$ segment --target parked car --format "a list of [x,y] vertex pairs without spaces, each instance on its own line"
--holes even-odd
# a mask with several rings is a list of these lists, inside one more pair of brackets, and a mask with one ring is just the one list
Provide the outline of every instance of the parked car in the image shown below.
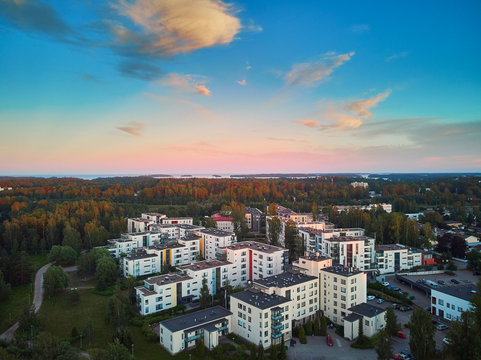
[[398,354],[394,354],[393,356],[392,354],[391,360],[401,360],[401,358]]
[[393,309],[398,309],[399,305],[395,303],[393,303],[392,306]]
[[397,287],[392,285],[387,287],[389,290],[397,291],[400,289]]
[[446,284],[445,281],[441,280],[436,281],[441,285],[445,285]]
[[326,338],[326,344],[331,347],[333,347],[334,346],[332,338],[328,335]]
[[401,306],[397,309],[403,312],[412,310],[413,309],[409,306]]
[[390,282],[385,281],[382,283],[382,285],[387,286],[391,285],[388,283]]
[[410,359],[414,359],[414,356],[409,352],[410,351],[406,349],[402,351],[401,352],[399,355],[401,359],[410,360]]
[[379,304],[381,304],[385,301],[384,300],[380,298],[380,299],[377,300],[378,305]]
[[290,346],[293,347],[296,345],[297,341],[293,339],[291,339],[290,342]]
[[443,324],[439,324],[436,326],[437,330],[441,330],[440,331],[448,329],[448,326]]
[[400,331],[397,332],[397,337],[404,339],[405,339],[407,338],[405,333]]
[[450,340],[447,338],[443,338],[442,341],[444,344],[449,345],[450,344]]
[[375,296],[370,295],[366,297],[368,298],[367,299],[368,301],[376,299],[375,298]]
[[460,282],[459,281],[455,279],[451,279],[451,282],[455,284],[459,284]]

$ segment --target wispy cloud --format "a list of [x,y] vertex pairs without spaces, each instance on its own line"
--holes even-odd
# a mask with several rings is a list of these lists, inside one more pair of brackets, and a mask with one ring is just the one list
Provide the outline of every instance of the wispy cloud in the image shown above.
[[385,100],[391,93],[391,89],[389,89],[375,96],[370,98],[357,100],[351,103],[344,106],[344,109],[351,111],[355,113],[361,117],[368,117],[370,118],[374,116],[369,110],[374,107],[380,102]]
[[124,61],[118,64],[118,69],[120,73],[126,76],[136,78],[143,80],[153,80],[158,78],[162,75],[162,71],[156,66],[148,63],[135,61]]
[[351,32],[356,33],[362,33],[370,31],[371,28],[369,24],[352,24],[350,28]]
[[231,5],[225,3],[220,0],[178,0],[174,1],[168,0],[135,0],[131,2],[124,0],[118,0],[117,4],[112,6],[121,14],[125,16],[133,22],[140,30],[135,32],[131,31],[127,34],[119,34],[116,41],[126,46],[130,41],[135,46],[140,46],[141,50],[151,55],[160,56],[188,53],[196,50],[212,46],[228,44],[234,40],[236,35],[241,29],[240,19],[235,16]]
[[294,122],[298,123],[307,127],[314,128],[318,127],[320,126],[320,122],[318,121],[306,119],[301,119],[299,120],[294,120]]
[[320,60],[312,62],[301,63],[293,65],[290,71],[286,74],[284,78],[286,85],[290,86],[294,85],[298,85],[306,87],[313,87],[318,85],[321,81],[325,79],[338,67],[347,61],[349,61],[355,53],[353,52],[344,54],[328,53],[321,56]]
[[240,81],[237,81],[238,84],[244,86],[246,85],[246,80],[244,79]]
[[209,89],[205,86],[206,78],[202,76],[188,74],[184,75],[176,73],[170,73],[159,81],[162,85],[174,88],[174,90],[179,92],[196,93],[200,95],[206,96],[210,96],[211,93]]
[[92,82],[98,84],[104,84],[105,82],[105,81],[98,77],[94,75],[87,73],[83,73],[82,75],[81,73],[80,79],[85,81]]
[[252,67],[247,60],[246,65],[246,71],[249,71]]
[[293,138],[283,138],[271,137],[267,137],[265,138],[272,141],[283,142],[305,142],[305,140],[300,140]]
[[0,0],[0,17],[2,17],[14,26],[20,29],[42,33],[58,40],[70,42],[74,33],[71,27],[62,19],[54,8],[48,4],[39,1],[23,0]]
[[141,135],[141,131],[144,126],[144,124],[139,122],[129,122],[129,123],[123,126],[121,126],[117,127],[117,129],[127,133],[134,136],[140,137]]
[[398,53],[397,53],[390,56],[386,58],[386,61],[389,62],[393,60],[399,59],[400,58],[404,58],[408,56],[408,52],[406,51]]
[[256,24],[255,24],[254,20],[250,19],[249,18],[247,25],[244,26],[244,29],[251,32],[262,32],[263,30],[263,29],[260,25]]

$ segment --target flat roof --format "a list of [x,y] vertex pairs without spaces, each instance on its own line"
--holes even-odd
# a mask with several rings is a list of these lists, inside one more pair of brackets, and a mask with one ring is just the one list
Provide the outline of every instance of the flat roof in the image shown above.
[[274,253],[280,251],[286,251],[287,249],[280,247],[262,243],[254,241],[241,241],[243,242],[238,242],[233,244],[222,247],[219,247],[219,249],[229,249],[233,250],[246,249],[250,249],[266,253]]
[[133,253],[128,255],[125,257],[129,260],[143,259],[148,258],[157,257],[157,255],[156,254],[138,253]]
[[340,275],[345,276],[350,276],[355,275],[361,273],[361,271],[354,268],[349,268],[342,265],[333,265],[333,266],[320,269],[320,271],[325,271],[331,273]]
[[165,250],[163,249],[176,248],[185,247],[185,245],[184,244],[180,244],[176,242],[171,242],[169,243],[165,243],[153,245],[149,246],[148,249]]
[[205,228],[203,226],[187,224],[175,224],[176,227],[181,228],[187,230],[192,230],[201,229]]
[[211,323],[211,322],[220,319],[233,314],[230,311],[218,305],[213,307],[201,310],[181,316],[165,320],[158,323],[171,331],[171,332],[175,332],[180,331],[199,326],[199,325]]
[[342,319],[345,321],[352,322],[353,322],[361,318],[361,316],[357,314],[353,313],[351,313]]
[[198,231],[205,234],[206,234],[218,236],[231,236],[235,233],[234,232],[230,232],[214,228],[205,228],[207,229],[202,229]]
[[363,241],[365,242],[369,240],[373,240],[375,239],[365,236],[332,236],[334,237],[327,239],[323,239],[326,241],[333,242],[338,241],[342,242],[359,241]]
[[180,240],[186,241],[190,241],[199,240],[200,238],[200,236],[191,234],[189,234],[185,236],[180,238]]
[[128,220],[136,221],[137,222],[141,222],[148,223],[154,221],[149,219],[143,218],[128,218]]
[[477,291],[477,287],[472,284],[467,285],[441,286],[431,289],[431,295],[433,291],[443,292],[442,293],[450,295],[467,301],[470,301],[473,296]]
[[278,275],[271,276],[261,279],[254,280],[253,283],[268,287],[273,287],[273,286],[282,288],[296,285],[315,280],[317,280],[317,277],[303,274],[299,273],[285,272]]
[[326,256],[314,254],[310,254],[306,256],[301,256],[300,255],[299,260],[304,259],[302,260],[314,261],[318,262],[328,260],[332,258]]
[[231,262],[225,261],[221,261],[214,259],[210,260],[207,260],[195,262],[191,264],[185,265],[179,267],[180,270],[191,270],[196,271],[208,269],[215,267],[233,264]]
[[385,244],[381,245],[375,245],[375,250],[378,251],[384,251],[401,250],[409,250],[405,247],[402,247],[396,244]]
[[365,303],[361,303],[350,308],[348,310],[354,313],[371,318],[380,314],[386,311],[387,310],[376,306]]
[[193,279],[190,277],[185,275],[181,275],[174,273],[168,273],[170,274],[166,274],[148,278],[149,279],[143,280],[149,284],[163,285],[175,283],[180,282],[186,280]]
[[255,307],[261,309],[266,309],[270,308],[286,303],[290,301],[289,299],[278,295],[272,294],[268,294],[258,291],[251,289],[249,289],[244,291],[231,294],[230,296]]

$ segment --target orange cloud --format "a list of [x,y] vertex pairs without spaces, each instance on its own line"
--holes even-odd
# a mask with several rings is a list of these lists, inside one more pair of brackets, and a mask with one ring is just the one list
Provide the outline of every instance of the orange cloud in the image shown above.
[[196,88],[198,94],[206,96],[210,96],[210,90],[203,85],[198,85],[194,87]]
[[374,107],[380,102],[385,100],[391,93],[391,89],[389,89],[371,98],[358,100],[351,103],[343,107],[345,108],[343,109],[351,111],[362,117],[367,117],[371,118],[374,115],[368,110]]
[[114,7],[123,15],[127,17],[143,30],[135,33],[128,31],[131,34],[121,33],[117,40],[121,44],[128,42],[141,47],[144,52],[153,55],[172,55],[180,53],[187,53],[200,49],[217,45],[228,44],[234,40],[241,27],[240,20],[234,15],[230,5],[218,0],[178,0],[174,1],[168,0],[135,0],[131,2],[120,0]]
[[244,86],[246,85],[246,80],[244,79],[241,81],[237,81],[238,84]]
[[141,136],[141,133],[140,132],[144,126],[144,124],[139,122],[131,122],[126,125],[117,127],[117,129],[125,132],[131,135],[139,137]]
[[189,75],[183,75],[175,73],[168,73],[164,78],[158,81],[163,85],[171,87],[180,92],[191,92],[206,96],[210,96],[210,90],[203,84],[207,81],[203,76]]
[[307,127],[313,128],[318,127],[320,126],[320,122],[318,121],[306,119],[301,119],[299,120],[295,120],[294,122],[301,124]]

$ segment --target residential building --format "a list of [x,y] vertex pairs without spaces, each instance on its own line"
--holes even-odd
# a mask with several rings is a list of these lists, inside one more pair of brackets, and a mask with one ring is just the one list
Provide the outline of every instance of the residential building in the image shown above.
[[233,232],[234,230],[234,221],[232,217],[228,216],[224,216],[220,213],[216,213],[211,216],[211,217],[216,223],[216,227],[217,229],[229,232]]
[[[104,246],[110,253],[114,258],[118,258],[122,255],[129,254],[151,244],[151,232],[141,232],[139,233],[129,233],[121,234],[121,238],[108,240],[108,245]],[[153,240],[157,238],[156,236],[152,236]]]
[[233,314],[232,321],[232,332],[255,345],[262,344],[264,348],[268,348],[274,344],[280,344],[283,336],[285,341],[289,340],[292,335],[290,310],[294,301],[287,298],[276,294],[269,294],[253,289],[249,289],[244,291],[230,294],[230,308]]
[[355,188],[358,187],[360,187],[366,189],[369,187],[368,183],[364,182],[352,182],[350,185]]
[[355,269],[338,265],[320,269],[320,280],[321,290],[320,297],[321,301],[320,306],[324,314],[335,323],[339,325],[343,325],[343,318],[349,314],[348,309],[358,304],[366,302],[366,294],[367,290],[366,279],[366,273]]
[[267,294],[274,294],[282,296],[288,299],[292,300],[290,311],[291,316],[292,326],[297,326],[304,323],[309,319],[313,320],[318,312],[319,308],[319,280],[317,276],[312,276],[299,273],[289,272],[285,272],[280,274],[253,281],[253,287]]
[[320,254],[332,258],[333,264],[339,264],[348,267],[356,268],[362,270],[370,270],[374,268],[375,258],[375,239],[364,236],[342,236],[325,238],[321,242],[319,249]]
[[260,232],[263,224],[264,223],[264,219],[265,217],[263,212],[256,208],[254,208],[246,207],[245,210],[247,222],[249,229],[254,232]]
[[227,246],[216,248],[216,259],[223,261],[229,261],[232,265],[232,270],[229,275],[229,279],[232,286],[245,285],[248,280],[255,280],[270,276],[279,274],[285,271],[288,261],[289,253],[287,249],[267,244],[251,241],[243,241],[245,242],[234,243]]
[[161,271],[160,257],[155,254],[151,254],[144,252],[139,252],[137,253],[132,253],[123,258],[121,264],[121,268],[124,277],[132,276],[137,277],[157,273]]
[[141,214],[141,218],[149,220],[153,220],[156,223],[160,223],[163,221],[161,220],[168,217],[164,214],[152,212],[148,212],[150,213],[143,213]]
[[350,209],[356,208],[362,210],[369,211],[376,208],[380,207],[385,211],[388,213],[392,213],[392,204],[388,204],[383,203],[381,204],[358,205],[337,205],[333,207],[339,212],[346,211]]
[[386,244],[384,245],[376,245],[375,247],[376,255],[375,266],[381,274],[399,272],[399,271],[411,269],[413,267],[423,265],[423,252],[418,249],[404,246],[399,244]]
[[205,228],[201,226],[187,224],[153,224],[148,226],[152,232],[156,232],[160,233],[160,241],[163,242],[171,240],[177,240],[182,237],[185,237],[186,235],[190,235]]
[[189,350],[195,347],[196,339],[202,339],[205,346],[211,350],[219,344],[219,338],[226,335],[231,332],[232,312],[220,306],[214,306],[214,307],[201,310],[192,313],[159,322],[159,333],[160,343],[172,356],[184,350]]
[[149,279],[144,280],[144,285],[135,288],[137,309],[141,315],[146,315],[174,307],[185,302],[190,302],[191,296],[189,287],[191,278],[188,276],[181,275],[173,273],[147,278]]
[[302,256],[297,260],[292,263],[293,270],[304,274],[319,277],[320,275],[320,270],[324,268],[332,266],[332,258],[322,256],[318,253],[316,254],[309,254]]
[[147,232],[149,229],[149,225],[154,224],[155,224],[155,221],[150,219],[142,218],[128,218],[127,221],[127,231],[130,233]]
[[323,227],[315,227],[313,226],[301,227],[298,232],[301,237],[304,240],[306,252],[310,253],[315,254],[323,251],[323,241],[335,237],[355,237],[364,236],[365,230],[361,228],[327,228],[325,223]]
[[[144,250],[150,254],[154,254],[159,257],[160,261],[161,269],[172,266],[179,266],[189,264],[196,261],[198,256],[198,250],[192,248],[188,245],[178,242],[169,242],[148,247]],[[198,248],[201,241],[197,238],[196,246],[194,247]],[[195,241],[194,239],[191,241]]]
[[349,314],[343,319],[344,325],[344,337],[350,340],[356,339],[359,335],[359,322],[361,323],[363,334],[368,337],[371,337],[375,335],[386,326],[386,309],[381,308],[367,303],[361,303],[348,309]]
[[227,246],[232,244],[236,242],[236,237],[234,233],[213,228],[207,228],[195,232],[195,234],[200,236],[202,239],[202,247],[201,251],[204,258],[207,259],[216,259],[216,248]]
[[443,286],[435,288],[431,288],[431,310],[432,314],[448,320],[460,320],[462,312],[472,309],[472,304],[469,302],[477,291],[477,287],[472,284],[467,285]]
[[183,217],[169,218],[165,217],[167,218],[162,218],[162,224],[178,225],[180,224],[189,225],[193,225],[193,218],[191,217]]

